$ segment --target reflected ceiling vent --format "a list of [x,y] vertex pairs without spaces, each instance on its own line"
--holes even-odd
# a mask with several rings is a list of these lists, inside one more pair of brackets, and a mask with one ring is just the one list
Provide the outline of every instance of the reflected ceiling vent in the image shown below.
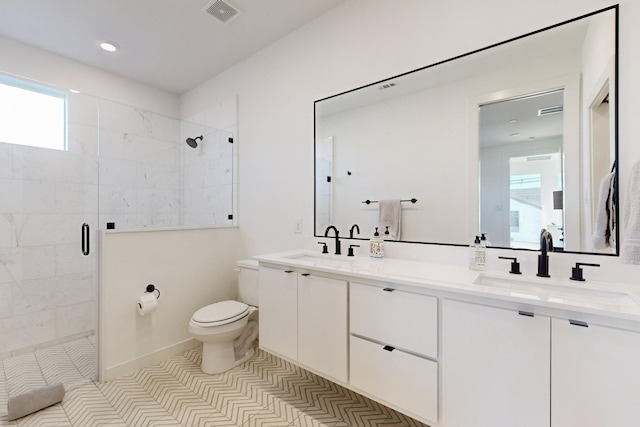
[[556,105],[558,106],[553,106],[542,108],[538,110],[538,116],[543,116],[560,113],[563,112],[563,106],[561,105]]
[[208,3],[202,10],[211,16],[215,18],[221,22],[227,24],[236,18],[241,14],[241,11],[234,6],[228,1],[215,0]]
[[384,84],[378,87],[379,90],[385,90],[396,86],[396,84],[394,83],[386,83],[388,84]]

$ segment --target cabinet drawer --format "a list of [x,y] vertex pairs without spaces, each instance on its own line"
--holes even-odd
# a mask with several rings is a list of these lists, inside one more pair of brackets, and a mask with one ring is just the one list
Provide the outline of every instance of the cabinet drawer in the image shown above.
[[390,292],[378,287],[354,283],[350,283],[350,332],[359,335],[406,350],[433,358],[437,358],[437,301],[435,297],[420,295],[397,290]]
[[378,344],[352,336],[350,341],[351,345],[350,356],[350,384],[359,389],[418,416],[430,421],[436,422],[438,414],[438,368],[436,362],[403,352],[397,349],[392,351],[385,350],[383,345]]

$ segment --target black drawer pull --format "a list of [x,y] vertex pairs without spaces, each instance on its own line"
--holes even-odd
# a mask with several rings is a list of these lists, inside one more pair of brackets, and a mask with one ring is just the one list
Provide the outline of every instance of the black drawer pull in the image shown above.
[[283,272],[288,273],[293,273],[293,270],[286,270]]
[[310,273],[303,273],[300,275],[305,277],[310,276]]
[[534,317],[534,313],[530,312],[523,311],[519,311],[518,314],[524,316],[530,317]]
[[396,290],[393,288],[384,288],[383,290],[387,292],[392,292]]
[[391,352],[396,349],[394,348],[396,347],[388,346],[390,345],[386,345],[382,348],[385,350]]
[[571,325],[583,327],[588,327],[588,323],[587,322],[575,320],[569,319],[569,322]]

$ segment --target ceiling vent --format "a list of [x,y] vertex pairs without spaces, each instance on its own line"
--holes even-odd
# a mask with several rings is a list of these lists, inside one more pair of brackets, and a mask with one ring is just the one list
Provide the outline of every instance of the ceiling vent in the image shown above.
[[202,10],[206,13],[215,18],[219,21],[223,23],[227,24],[236,18],[241,14],[241,11],[226,0],[225,1],[219,0],[215,0],[208,3]]
[[544,116],[552,114],[555,114],[563,112],[563,107],[562,105],[559,105],[555,106],[545,107],[538,110],[538,116]]
[[379,90],[383,90],[391,88],[396,86],[396,84],[392,82],[390,83],[384,84],[378,87]]

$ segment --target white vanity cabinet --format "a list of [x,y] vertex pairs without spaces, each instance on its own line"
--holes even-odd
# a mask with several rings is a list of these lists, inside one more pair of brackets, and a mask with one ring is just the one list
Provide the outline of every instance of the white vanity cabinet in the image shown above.
[[292,269],[280,269],[261,266],[259,270],[259,307],[260,319],[259,326],[260,346],[269,351],[301,364],[340,382],[347,382],[348,344],[347,317],[347,282],[322,276],[315,273],[299,272]]
[[618,427],[640,427],[640,333],[587,323],[554,318],[552,322],[552,354],[551,423],[552,427],[574,426],[587,427],[613,426]]
[[259,271],[259,338],[260,346],[267,350],[293,360],[297,360],[298,344],[297,340],[298,330],[297,326],[298,320],[298,295],[297,274],[291,269],[284,270],[260,266]]
[[[445,299],[442,304],[442,425],[448,427],[491,426],[549,427],[550,392],[550,318],[534,314]],[[582,424],[559,424],[563,427],[577,426]]]
[[373,286],[351,282],[350,287],[350,385],[356,389],[400,408],[415,416],[435,422],[438,418],[438,368],[437,357],[438,321],[437,298],[398,290],[391,287]]
[[585,307],[532,298],[504,290],[490,292],[474,284],[478,277],[468,271],[394,260],[356,260],[303,253],[296,258],[265,256],[260,261],[260,347],[435,427],[506,426],[531,427],[640,427],[640,309],[636,312],[630,308],[632,293],[618,311],[596,301]]
[[347,282],[343,280],[338,280],[307,273],[298,276],[298,362],[341,382],[347,383],[347,365],[348,361],[347,350]]

